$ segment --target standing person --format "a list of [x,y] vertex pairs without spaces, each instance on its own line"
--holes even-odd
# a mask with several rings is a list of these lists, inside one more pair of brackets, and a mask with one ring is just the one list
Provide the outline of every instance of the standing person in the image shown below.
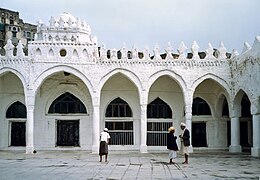
[[108,145],[110,137],[109,132],[108,134],[108,129],[106,128],[105,127],[103,132],[101,132],[100,139],[100,145],[99,150],[100,162],[102,162],[102,156],[105,155],[105,162],[107,162],[108,152]]
[[178,147],[176,141],[177,137],[175,135],[174,137],[175,128],[173,127],[171,127],[168,129],[169,133],[167,135],[167,148],[169,151],[169,156],[170,162],[168,163],[173,164],[175,164],[175,162],[173,162],[173,158],[174,160],[177,156]]
[[190,133],[188,129],[186,127],[185,123],[181,123],[180,127],[182,130],[182,134],[179,136],[181,140],[181,150],[185,157],[185,162],[184,160],[183,164],[188,164],[188,157],[189,155],[188,148],[190,145]]

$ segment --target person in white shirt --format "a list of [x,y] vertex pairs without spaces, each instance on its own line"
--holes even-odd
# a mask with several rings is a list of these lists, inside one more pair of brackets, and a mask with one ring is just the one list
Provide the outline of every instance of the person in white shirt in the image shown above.
[[100,162],[102,162],[102,156],[105,155],[105,162],[107,162],[108,154],[108,145],[110,137],[109,132],[108,134],[108,129],[106,128],[105,127],[103,132],[101,132],[100,139],[100,145],[99,150]]

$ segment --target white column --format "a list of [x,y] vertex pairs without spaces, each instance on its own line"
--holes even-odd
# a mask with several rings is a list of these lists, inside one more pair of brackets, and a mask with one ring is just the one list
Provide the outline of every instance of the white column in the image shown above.
[[141,111],[140,128],[140,152],[142,153],[146,153],[147,151],[147,143],[146,145],[147,137],[147,104],[141,104]]
[[34,151],[34,114],[35,96],[34,97],[33,92],[28,92],[28,94],[31,94],[25,97],[26,101],[27,114],[26,127],[26,154],[32,154]]
[[260,157],[260,114],[257,114],[253,115],[253,147],[251,149],[251,155],[255,157]]
[[193,152],[192,141],[192,107],[191,105],[187,105],[186,107],[185,105],[185,120],[186,128],[189,130],[190,134],[190,145],[191,143],[189,150],[191,152]]
[[98,104],[94,104],[93,107],[93,111],[92,128],[92,153],[98,153],[99,149],[99,143],[100,127],[100,105]]
[[193,152],[192,141],[192,107],[193,97],[193,93],[194,91],[190,89],[186,89],[184,92],[185,114],[185,120],[186,128],[189,130],[190,134],[190,145],[191,143],[189,151],[192,152]]
[[239,117],[232,117],[231,120],[231,145],[229,147],[229,151],[232,152],[242,152],[242,149],[240,143],[240,122]]

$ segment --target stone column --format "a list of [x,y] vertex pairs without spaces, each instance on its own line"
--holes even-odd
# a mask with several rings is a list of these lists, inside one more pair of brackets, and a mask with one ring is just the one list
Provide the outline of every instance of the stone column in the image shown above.
[[140,128],[140,152],[142,153],[146,153],[147,151],[147,143],[146,145],[147,139],[147,104],[141,104],[141,111]]
[[34,111],[35,101],[35,97],[33,92],[30,92],[25,98],[26,102],[27,112],[26,131],[26,154],[32,154],[34,151]]
[[186,90],[184,94],[185,104],[185,120],[186,128],[189,130],[190,134],[190,144],[191,142],[190,148],[190,152],[193,152],[192,141],[192,109],[193,95],[193,91],[191,90]]
[[255,157],[260,157],[260,114],[254,114],[253,117],[253,147],[251,149],[251,155]]
[[242,152],[242,149],[240,143],[240,122],[239,117],[231,117],[231,145],[229,147],[229,151],[232,152]]
[[93,103],[93,111],[92,128],[92,153],[98,153],[99,149],[99,144],[100,128],[100,107],[99,98],[94,98]]

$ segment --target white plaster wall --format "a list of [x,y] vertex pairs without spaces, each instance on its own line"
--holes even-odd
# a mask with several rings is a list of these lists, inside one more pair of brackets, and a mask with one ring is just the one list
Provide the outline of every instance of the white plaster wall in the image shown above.
[[[100,105],[100,116],[101,120],[100,129],[102,131],[105,125],[105,114],[108,104],[116,98],[119,97],[128,103],[132,111],[132,113],[133,117],[127,118],[116,118],[113,120],[128,120],[133,121],[134,129],[134,145],[120,146],[111,146],[110,149],[117,149],[117,150],[121,149],[125,149],[125,147],[127,147],[131,149],[138,149],[140,142],[140,137],[138,132],[140,132],[140,104],[139,97],[137,89],[132,82],[123,75],[121,74],[116,74],[110,78],[102,88]],[[108,119],[111,120],[111,118]]]
[[23,121],[26,119],[6,119],[6,112],[9,106],[13,103],[17,101],[19,101],[24,104],[25,104],[24,95],[24,90],[21,82],[17,76],[15,74],[11,73],[6,73],[8,74],[5,74],[0,77],[1,95],[1,104],[0,121],[1,125],[0,126],[0,131],[1,136],[0,145],[1,148],[7,148],[10,144],[10,125],[11,121]]
[[[72,74],[68,77],[64,77],[63,72],[50,76],[42,85],[37,94],[35,108],[35,132],[37,132],[35,138],[35,147],[41,149],[57,149],[56,144],[56,120],[79,120],[80,127],[79,131],[80,135],[80,149],[91,150],[92,142],[92,120],[91,116],[93,108],[92,109],[91,97],[87,88],[82,81]],[[88,114],[72,114],[64,115],[52,114],[48,114],[48,110],[51,104],[57,97],[61,95],[66,92],[69,92],[81,100],[86,107]],[[64,78],[66,83],[72,82],[78,84],[60,84],[60,82],[64,82]],[[77,147],[73,148],[77,150]]]
[[181,122],[184,122],[184,102],[183,93],[179,86],[176,82],[175,80],[168,76],[162,76],[155,81],[151,87],[149,93],[148,104],[158,97],[160,98],[169,105],[172,111],[172,119],[167,119],[164,121],[169,121],[173,122],[173,125],[176,129],[176,134],[180,134],[181,132],[180,127],[179,127]]

